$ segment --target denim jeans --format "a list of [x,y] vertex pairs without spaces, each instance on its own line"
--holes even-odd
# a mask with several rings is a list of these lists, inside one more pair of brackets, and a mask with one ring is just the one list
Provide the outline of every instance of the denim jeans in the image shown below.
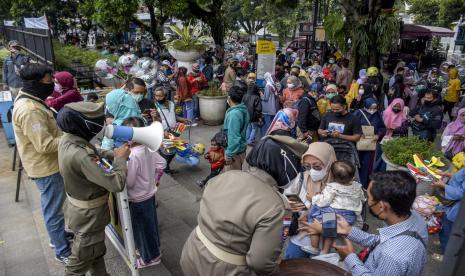
[[265,115],[267,114],[263,115],[264,123],[262,127],[261,128],[261,135],[262,137],[266,135],[266,133],[272,122],[274,118],[274,115]]
[[300,246],[295,244],[290,241],[289,241],[288,245],[286,249],[284,259],[293,259],[308,258],[312,255],[303,251]]
[[440,232],[439,233],[439,237],[442,253],[443,254],[444,254],[447,246],[448,240],[450,236],[452,230],[453,224],[453,222],[451,221],[444,215],[442,223],[442,227]]
[[189,119],[187,120],[193,121],[194,118],[193,101],[188,101],[183,103],[183,117]]
[[246,141],[247,145],[249,145],[255,142],[256,132],[258,125],[257,127],[257,123],[253,122],[252,122],[248,124],[246,132]]
[[200,118],[199,101],[199,99],[197,95],[194,95],[192,99],[193,99],[193,106],[194,118]]
[[62,256],[68,257],[71,253],[69,243],[65,235],[65,224],[63,210],[63,204],[65,197],[64,182],[60,173],[56,173],[50,176],[33,179],[35,182],[41,194],[41,207],[47,231],[52,244],[55,246],[55,255]]
[[160,255],[160,241],[158,223],[155,201],[155,197],[153,197],[141,202],[130,202],[129,204],[135,244],[141,256],[145,263],[148,263],[152,260]]

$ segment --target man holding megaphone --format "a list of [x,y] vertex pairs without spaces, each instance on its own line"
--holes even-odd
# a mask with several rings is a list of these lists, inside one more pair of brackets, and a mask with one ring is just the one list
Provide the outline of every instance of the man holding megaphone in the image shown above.
[[[89,141],[104,128],[104,112],[103,103],[79,102],[65,105],[57,115],[57,124],[65,134],[59,143],[58,155],[60,171],[64,179],[65,189],[68,199],[65,204],[64,214],[70,229],[76,234],[72,247],[72,251],[65,269],[65,275],[84,275],[88,271],[93,275],[107,275],[104,259],[105,251],[105,227],[110,221],[108,202],[109,192],[121,192],[125,184],[127,172],[126,163],[130,153],[127,143],[113,151],[99,152]],[[104,157],[113,161],[111,165],[105,161]]]

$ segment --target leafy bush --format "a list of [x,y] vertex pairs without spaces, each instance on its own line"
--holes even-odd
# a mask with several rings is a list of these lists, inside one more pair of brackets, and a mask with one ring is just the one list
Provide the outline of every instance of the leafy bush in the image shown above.
[[401,166],[405,166],[409,163],[414,163],[413,156],[415,154],[419,154],[420,158],[424,160],[430,160],[432,156],[440,157],[443,162],[445,159],[443,153],[435,150],[434,144],[424,140],[422,140],[415,136],[416,137],[403,137],[391,140],[387,142],[382,145],[382,149],[385,156],[391,163]]
[[10,52],[5,48],[4,48],[0,50],[0,61],[2,61],[6,59],[10,54]]
[[96,61],[100,59],[107,58],[117,62],[117,57],[113,55],[103,55],[93,50],[83,49],[70,45],[64,45],[54,40],[53,47],[54,47],[55,61],[58,68],[63,68],[70,67],[71,63],[80,63],[90,68],[94,68]]
[[208,87],[209,88],[204,89],[199,92],[201,94],[199,95],[213,97],[225,96],[225,95],[221,89],[219,89],[218,81],[214,80],[216,81],[210,81]]

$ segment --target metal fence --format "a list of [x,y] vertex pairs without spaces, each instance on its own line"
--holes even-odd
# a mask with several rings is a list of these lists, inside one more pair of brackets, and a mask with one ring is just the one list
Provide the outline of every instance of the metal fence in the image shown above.
[[54,54],[53,49],[52,38],[50,30],[40,29],[26,28],[24,27],[0,26],[0,34],[8,41],[13,40],[17,40],[24,50],[30,54],[33,59],[37,59],[46,64],[50,66],[54,67]]

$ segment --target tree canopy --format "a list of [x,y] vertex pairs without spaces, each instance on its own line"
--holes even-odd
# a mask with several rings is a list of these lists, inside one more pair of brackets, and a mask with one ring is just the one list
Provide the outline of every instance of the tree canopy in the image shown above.
[[465,0],[411,0],[407,2],[411,5],[408,12],[414,16],[414,23],[420,24],[436,26],[451,27],[451,24],[459,19],[461,14],[465,14]]

